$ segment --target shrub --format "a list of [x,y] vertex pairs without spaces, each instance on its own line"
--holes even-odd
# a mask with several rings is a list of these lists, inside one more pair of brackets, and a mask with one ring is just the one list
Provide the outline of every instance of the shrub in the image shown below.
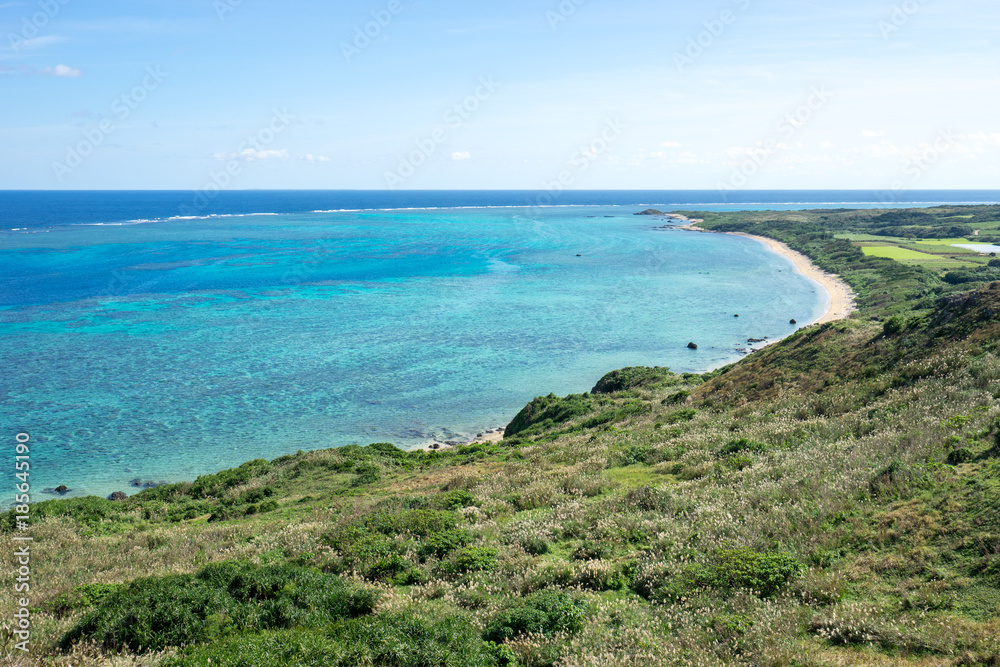
[[385,581],[398,585],[410,585],[422,580],[423,576],[415,569],[414,565],[400,555],[393,553],[377,560],[368,567],[365,572],[366,577],[370,579]]
[[421,537],[453,529],[458,521],[458,514],[452,511],[427,509],[377,509],[356,521],[335,531],[331,535],[332,539],[342,541],[350,541],[371,533],[379,533],[387,536],[406,534]]
[[272,465],[264,459],[256,459],[245,463],[237,468],[222,471],[218,473],[198,477],[189,490],[187,494],[194,498],[220,497],[227,490],[247,483],[251,480],[269,473],[272,469]]
[[717,452],[717,457],[722,458],[747,452],[754,453],[764,453],[770,449],[769,445],[744,438],[740,438],[729,442]]
[[497,550],[489,547],[465,547],[456,553],[453,559],[445,565],[445,570],[452,573],[463,573],[492,570],[496,568]]
[[84,609],[90,608],[102,602],[105,598],[121,589],[121,585],[115,584],[88,584],[77,586],[48,603],[45,608],[54,615],[60,618]]
[[442,558],[454,551],[470,544],[473,540],[472,534],[464,529],[454,529],[431,534],[421,542],[418,553],[422,557],[434,556],[438,558]]
[[323,625],[338,618],[370,614],[377,600],[377,593],[346,584],[338,577],[302,567],[287,565],[262,567],[242,562],[223,562],[208,566],[195,575],[178,575],[137,580],[108,595],[61,639],[60,648],[67,650],[81,640],[94,641],[109,650],[153,651],[172,646],[190,645],[210,641],[227,632]]
[[974,457],[973,453],[968,448],[959,448],[949,452],[947,459],[948,464],[953,465],[957,465],[971,461]]
[[649,456],[650,448],[645,446],[637,445],[632,445],[617,453],[608,458],[608,467],[624,467],[637,464],[645,464]]
[[506,428],[503,436],[508,437],[522,433],[529,434],[535,434],[588,413],[592,410],[592,398],[585,394],[572,395],[562,398],[549,394],[548,396],[535,398],[518,413]]
[[686,401],[690,395],[690,392],[683,390],[671,395],[665,399],[661,403],[664,405],[677,404],[682,403]]
[[906,494],[914,481],[915,475],[911,468],[898,461],[894,461],[873,477],[869,484],[869,491],[873,497],[884,498],[900,497]]
[[792,577],[798,575],[803,569],[802,563],[790,555],[781,553],[763,553],[754,551],[748,548],[718,550],[715,555],[711,564],[702,574],[702,583],[709,586],[725,588],[745,588],[753,590],[763,597],[772,595],[785,585]]
[[584,604],[562,591],[543,591],[513,602],[490,621],[483,633],[484,640],[500,643],[525,634],[537,634],[550,636],[558,632],[574,632],[581,627]]
[[654,488],[647,485],[643,485],[629,490],[625,495],[623,501],[626,507],[639,509],[646,512],[661,512],[665,511],[669,508],[670,498],[669,494]]
[[744,454],[739,454],[730,456],[725,459],[725,466],[733,470],[742,470],[751,466],[756,462],[752,456]]
[[602,559],[610,555],[610,549],[601,542],[588,541],[584,541],[574,552],[572,556],[574,560],[582,561]]
[[337,545],[342,554],[342,567],[337,569],[341,571],[353,569],[365,574],[376,563],[398,553],[401,548],[385,536],[380,534],[367,534],[354,540]]
[[769,597],[785,586],[789,580],[803,571],[804,567],[797,559],[788,554],[758,552],[748,548],[717,550],[707,563],[679,565],[651,564],[639,568],[633,580],[632,588],[638,595],[650,600],[672,602],[692,595],[697,589],[707,587],[721,590],[740,589],[750,589],[762,597]]
[[670,415],[665,419],[665,423],[670,424],[674,424],[686,421],[691,421],[697,416],[698,412],[696,409],[690,408],[685,408]]
[[[127,503],[116,502],[95,496],[88,496],[78,498],[46,500],[31,506],[34,521],[52,517],[67,517],[90,529],[107,528],[125,530],[134,521],[124,513],[129,509]],[[3,525],[6,530],[14,530],[16,526],[16,512],[10,511],[4,516]]]
[[951,285],[955,285],[988,280],[988,277],[972,271],[959,270],[957,271],[949,271],[944,275],[943,280]]
[[356,477],[352,480],[351,485],[356,487],[377,482],[381,477],[381,468],[376,464],[368,462],[362,462],[355,466]]
[[265,513],[273,511],[279,508],[279,503],[275,500],[271,499],[265,501],[259,505],[259,509],[260,513]]
[[425,667],[438,665],[452,667],[496,667],[502,663],[498,660],[500,648],[483,641],[472,624],[462,618],[452,617],[431,621],[402,612],[390,612],[370,617],[342,620],[323,630],[296,630],[238,635],[206,646],[187,649],[163,663],[165,667],[284,667],[290,665],[322,665],[326,667],[354,667],[358,665],[391,665],[395,667]]
[[537,556],[546,554],[549,550],[550,546],[548,541],[543,537],[535,535],[529,535],[529,536],[522,538],[519,543],[526,553]]
[[367,446],[366,449],[377,454],[380,457],[386,459],[405,459],[409,458],[410,453],[397,447],[391,443],[372,443]]
[[477,506],[477,502],[475,496],[465,489],[456,489],[440,494],[432,499],[431,503],[434,507],[445,510],[457,510],[466,507]]
[[260,502],[275,495],[275,491],[273,487],[265,486],[249,490],[240,496],[239,501],[241,503],[255,504]]
[[590,394],[608,394],[638,388],[647,387],[652,388],[677,384],[682,381],[682,377],[670,372],[669,368],[661,367],[628,367],[623,369],[613,371],[603,376],[591,390]]
[[577,565],[574,569],[572,583],[586,589],[599,592],[611,590],[619,590],[627,586],[628,582],[616,563],[604,560],[589,560]]
[[618,407],[601,413],[581,422],[580,427],[585,428],[592,428],[616,421],[622,420],[632,416],[650,412],[650,406],[642,401],[638,400],[631,400]]
[[887,320],[883,325],[883,335],[888,337],[893,336],[903,331],[906,325],[906,319],[898,315],[894,315]]

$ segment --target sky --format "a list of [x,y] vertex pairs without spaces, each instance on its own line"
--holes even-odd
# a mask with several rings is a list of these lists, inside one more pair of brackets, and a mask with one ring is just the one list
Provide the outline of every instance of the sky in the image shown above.
[[513,0],[477,2],[450,0],[0,0],[0,189],[658,189],[866,189],[997,188],[1000,177],[1000,6],[993,0],[716,0]]

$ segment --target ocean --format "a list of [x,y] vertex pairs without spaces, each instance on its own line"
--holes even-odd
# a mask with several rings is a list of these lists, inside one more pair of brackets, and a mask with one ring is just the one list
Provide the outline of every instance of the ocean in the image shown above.
[[484,429],[503,425],[534,395],[585,392],[607,371],[630,365],[660,365],[681,372],[705,371],[739,359],[750,338],[780,339],[825,312],[826,293],[762,244],[742,237],[655,229],[664,221],[633,214],[651,206],[667,211],[911,206],[1000,202],[1000,191],[897,192],[887,204],[885,194],[861,191],[629,192],[366,192],[332,191],[163,192],[31,192],[0,191],[0,372],[3,378],[0,420],[13,458],[16,433],[30,433],[32,485],[36,492],[65,484],[71,496],[137,490],[135,485],[189,479],[252,459],[318,448],[386,441],[407,449],[435,441],[464,441]]

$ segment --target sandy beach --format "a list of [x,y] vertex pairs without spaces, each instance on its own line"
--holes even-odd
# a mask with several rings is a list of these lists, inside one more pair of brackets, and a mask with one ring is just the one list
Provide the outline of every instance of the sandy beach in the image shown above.
[[[786,244],[770,238],[739,232],[720,232],[753,239],[766,245],[775,252],[790,259],[798,271],[806,277],[820,284],[828,294],[829,298],[828,308],[823,316],[809,324],[822,324],[847,318],[855,309],[855,297],[852,289],[837,276],[823,271],[811,262],[808,257],[792,249]],[[719,233],[696,226],[703,220],[685,218],[676,214],[672,214],[667,217],[686,223],[674,228],[707,233]]]
[[770,238],[735,232],[733,234],[750,238],[765,244],[777,253],[789,258],[803,275],[819,283],[828,293],[830,302],[826,313],[819,319],[812,323],[825,323],[845,319],[855,310],[854,295],[850,287],[835,275],[824,272],[812,263],[808,257],[792,249],[786,244]]

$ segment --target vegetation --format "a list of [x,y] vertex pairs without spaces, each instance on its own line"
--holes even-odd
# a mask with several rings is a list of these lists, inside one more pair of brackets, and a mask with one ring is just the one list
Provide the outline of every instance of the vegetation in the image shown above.
[[[873,257],[857,247],[887,228],[941,240],[961,227],[986,235],[999,228],[1000,207],[944,207],[914,211],[820,211],[698,214],[709,228],[765,234],[786,242],[853,285],[860,308],[850,320],[808,327],[713,374],[680,376],[661,368],[630,368],[607,374],[588,394],[536,398],[511,421],[503,442],[408,453],[387,444],[300,453],[138,493],[121,503],[92,498],[45,501],[35,506],[32,534],[32,656],[21,656],[7,627],[3,655],[13,665],[283,666],[288,665],[517,665],[521,667],[607,665],[985,665],[1000,663],[1000,269],[977,255],[959,269]],[[7,571],[15,570],[11,516],[0,521]],[[0,597],[0,615],[12,620],[15,601]]]

